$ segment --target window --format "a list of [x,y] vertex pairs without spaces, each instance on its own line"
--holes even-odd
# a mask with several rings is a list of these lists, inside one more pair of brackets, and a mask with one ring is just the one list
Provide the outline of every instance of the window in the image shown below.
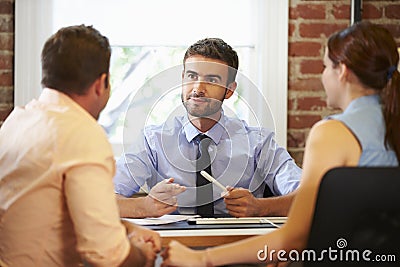
[[[99,119],[99,123],[105,128],[111,142],[116,145],[124,143],[123,132],[127,124],[137,123],[137,120],[130,122],[126,116],[126,110],[130,108],[135,108],[135,112],[143,115],[146,119],[143,125],[155,124],[159,124],[166,120],[169,115],[176,109],[182,107],[181,99],[180,95],[181,91],[179,86],[182,66],[182,59],[188,46],[134,46],[136,45],[124,46],[114,45],[112,55],[111,66],[110,70],[111,74],[112,94],[107,106],[103,111]],[[235,115],[242,119],[249,121],[250,117],[249,110],[245,105],[244,101],[240,96],[245,94],[247,88],[243,88],[243,84],[250,83],[240,82],[238,88],[233,97],[223,104],[230,110],[235,110]],[[166,86],[147,86],[152,80],[156,80],[163,73],[167,72],[176,77],[174,80],[177,84],[172,84],[171,89]],[[244,57],[250,58],[254,56],[254,46],[240,46],[235,48],[241,58],[240,63]],[[250,69],[245,64],[241,64],[240,71]],[[134,105],[132,105],[133,98],[138,98]],[[141,124],[132,126],[140,129]],[[145,90],[140,93],[140,89]]]
[[[40,52],[45,40],[60,27],[75,24],[92,25],[109,38],[113,49],[111,70],[113,91],[111,98],[99,121],[107,130],[115,149],[116,156],[120,153],[121,133],[124,120],[123,114],[124,108],[144,82],[166,69],[181,65],[184,51],[191,44],[200,39],[207,37],[220,37],[233,46],[239,55],[240,72],[258,88],[267,101],[239,85],[236,98],[226,101],[227,105],[232,105],[242,118],[251,121],[251,113],[240,107],[246,102],[250,105],[261,125],[275,128],[277,142],[286,147],[287,97],[287,73],[288,1],[256,0],[233,1],[229,0],[148,0],[144,1],[108,0],[16,0],[15,105],[23,105],[40,94]],[[170,107],[163,105],[158,105],[159,111],[149,115],[149,123],[157,123],[163,120],[162,112]],[[165,97],[165,103],[172,105],[180,104],[179,91]],[[273,114],[274,120],[271,127],[271,116],[265,115],[266,101]]]

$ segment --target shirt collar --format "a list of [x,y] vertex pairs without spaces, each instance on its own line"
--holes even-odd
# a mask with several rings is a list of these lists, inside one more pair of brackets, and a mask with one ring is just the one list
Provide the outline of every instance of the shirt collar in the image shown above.
[[53,104],[67,107],[80,113],[84,114],[89,118],[93,120],[95,120],[89,113],[89,112],[82,107],[80,105],[67,95],[57,90],[49,88],[44,88],[41,93],[39,97],[38,101],[45,103]]
[[368,95],[359,97],[350,102],[350,103],[344,112],[345,114],[346,112],[347,111],[352,110],[354,107],[359,106],[366,106],[379,104],[381,99],[380,100],[380,96],[378,94],[374,94],[372,95]]
[[[225,117],[223,111],[219,120],[211,129],[204,133],[202,134],[204,134],[211,138],[215,144],[219,143],[221,138],[224,131],[224,127]],[[183,122],[183,130],[185,134],[187,141],[190,143],[197,135],[202,133],[191,123],[189,119],[187,113],[184,117]]]

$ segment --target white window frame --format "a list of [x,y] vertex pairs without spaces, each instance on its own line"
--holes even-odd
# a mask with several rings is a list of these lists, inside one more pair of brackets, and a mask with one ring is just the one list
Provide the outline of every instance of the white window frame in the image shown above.
[[[258,6],[256,14],[259,26],[256,43],[257,62],[255,63],[257,70],[257,84],[269,103],[275,122],[276,140],[281,146],[286,147],[287,139],[287,111],[288,77],[288,46],[289,0],[255,0]],[[52,0],[17,0],[15,4],[15,43],[14,102],[15,106],[24,105],[33,98],[37,98],[41,91],[40,52],[45,41],[51,34],[51,20]]]

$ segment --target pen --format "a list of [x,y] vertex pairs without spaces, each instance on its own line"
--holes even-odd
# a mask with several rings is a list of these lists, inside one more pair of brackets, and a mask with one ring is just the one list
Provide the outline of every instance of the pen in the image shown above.
[[213,183],[219,187],[225,192],[228,192],[228,190],[219,182],[213,177],[205,171],[201,171],[200,174],[205,178],[212,183]]

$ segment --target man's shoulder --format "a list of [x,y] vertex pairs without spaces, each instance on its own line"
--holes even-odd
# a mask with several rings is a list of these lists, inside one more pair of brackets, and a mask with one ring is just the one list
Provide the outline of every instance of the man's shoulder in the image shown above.
[[224,126],[229,130],[236,130],[236,131],[240,130],[247,134],[253,135],[270,136],[271,134],[274,135],[274,131],[268,128],[261,125],[249,125],[245,120],[235,117],[231,117],[225,116],[224,122]]
[[185,120],[184,116],[177,116],[170,119],[168,119],[160,124],[152,124],[146,125],[143,129],[144,135],[147,136],[161,135],[168,134],[166,135],[173,134],[177,134],[182,131],[182,127],[183,128],[185,124]]

